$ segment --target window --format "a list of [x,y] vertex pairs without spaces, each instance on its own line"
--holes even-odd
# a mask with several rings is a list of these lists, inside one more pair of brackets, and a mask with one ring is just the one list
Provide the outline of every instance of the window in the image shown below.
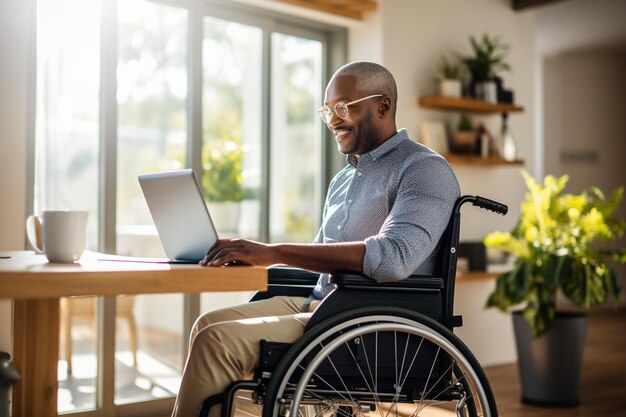
[[322,43],[318,41],[274,32],[272,36],[272,78],[271,129],[272,145],[271,149],[270,202],[270,240],[275,242],[280,241],[296,241],[307,242],[316,234],[319,227],[318,220],[321,216],[322,185],[319,179],[319,166],[311,164],[311,160],[321,160],[323,139],[317,110],[323,101],[322,70]]
[[[89,209],[88,248],[135,256],[165,256],[136,178],[142,173],[193,167],[219,232],[222,237],[240,236],[265,241],[311,242],[320,224],[325,185],[329,176],[324,157],[329,136],[317,117],[329,68],[342,63],[343,31],[217,0],[37,0],[36,122],[33,159],[34,173],[34,212],[50,209]],[[105,409],[106,416],[118,407],[130,416],[135,408],[129,403],[142,402],[141,410],[167,414],[176,395],[185,356],[187,332],[199,311],[246,301],[246,294],[206,294],[189,296],[167,295],[120,297],[116,300],[117,317],[112,316],[112,300],[64,300],[70,319],[63,343],[72,347],[59,359],[59,412]],[[114,358],[115,379],[97,375],[101,358]],[[96,343],[95,323],[100,323],[100,335],[114,343]],[[99,403],[110,397],[113,403]]]
[[116,233],[117,237],[116,246],[118,253],[140,256],[163,256],[155,229],[151,227],[152,221],[137,180],[137,176],[144,173],[179,169],[186,166],[187,134],[187,76],[188,12],[184,9],[143,0],[125,0],[118,3],[117,120]]
[[[181,169],[185,167],[187,159],[188,40],[189,18],[187,9],[144,0],[125,0],[118,3],[117,18],[118,37],[117,46],[117,104],[116,249],[119,254],[138,256],[165,256],[136,178],[143,173]],[[177,294],[117,296],[117,325],[115,349],[115,405],[172,397],[177,392],[182,370],[182,349],[173,341],[183,337],[182,305],[184,296]]]
[[[99,196],[98,189],[93,185],[99,183],[99,122],[100,104],[99,100],[100,54],[97,47],[100,42],[100,0],[60,0],[56,2],[39,1],[37,7],[37,72],[36,121],[34,165],[34,212],[39,213],[45,209],[84,209],[89,211],[88,226],[88,247],[95,249],[98,241]],[[86,326],[87,334],[81,334],[85,327],[72,326],[73,321],[67,324],[68,313],[72,303],[64,299],[61,306],[62,330],[61,340],[63,345],[61,350],[73,358],[59,363],[59,386],[58,399],[60,411],[77,411],[95,408],[97,399],[96,391],[97,357],[93,335],[89,321]],[[82,299],[81,305],[92,312],[91,317],[95,318],[94,299]],[[72,342],[72,333],[77,339]]]
[[262,145],[263,30],[258,27],[212,17],[203,17],[202,64],[203,76],[202,117],[202,136],[203,140],[201,185],[209,206],[209,210],[221,236],[238,236],[256,239],[260,238],[261,175]]

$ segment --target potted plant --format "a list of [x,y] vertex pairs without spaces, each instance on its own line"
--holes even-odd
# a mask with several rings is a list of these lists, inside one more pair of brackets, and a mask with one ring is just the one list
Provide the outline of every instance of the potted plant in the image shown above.
[[460,78],[461,72],[461,63],[449,61],[446,57],[442,57],[439,73],[439,88],[441,96],[456,97],[461,97],[462,86]]
[[505,44],[497,37],[491,37],[485,34],[480,39],[470,36],[470,43],[473,51],[473,55],[462,58],[462,62],[466,65],[471,75],[471,89],[476,97],[483,100],[491,102],[497,102],[497,93],[494,78],[499,72],[511,69],[504,60],[510,46]]
[[577,306],[587,308],[602,305],[610,298],[617,299],[621,289],[619,279],[609,264],[610,260],[626,263],[626,249],[600,249],[598,242],[611,240],[623,235],[626,223],[614,215],[623,195],[623,188],[617,188],[608,199],[597,187],[577,195],[562,193],[569,177],[546,176],[542,184],[537,183],[528,173],[522,171],[528,190],[522,203],[520,217],[512,233],[494,232],[485,237],[484,242],[486,246],[500,249],[517,257],[513,269],[497,278],[496,287],[486,304],[507,312],[514,306],[523,305],[522,310],[514,313],[514,326],[522,387],[522,401],[530,403],[548,405],[575,405],[578,401],[578,389],[586,326],[586,315],[581,312],[557,312],[557,294],[561,293]]
[[454,133],[452,139],[452,149],[453,153],[468,154],[476,153],[476,145],[477,133],[470,118],[466,114],[462,114],[459,120],[456,131]]
[[234,141],[221,141],[212,146],[204,146],[202,156],[203,174],[201,184],[212,217],[220,220],[216,222],[220,229],[228,231],[236,231],[238,227],[240,208],[240,203],[244,197],[243,178],[242,174],[243,154],[242,146]]

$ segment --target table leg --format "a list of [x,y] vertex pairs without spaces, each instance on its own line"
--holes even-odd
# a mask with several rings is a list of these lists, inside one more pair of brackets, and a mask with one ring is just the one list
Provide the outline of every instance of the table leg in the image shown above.
[[59,353],[59,298],[49,299],[17,300],[14,303],[14,326],[13,330],[14,350],[13,364],[21,376],[21,381],[13,387],[13,417],[29,417],[33,416],[48,417],[57,416],[57,394],[58,386],[57,365]]

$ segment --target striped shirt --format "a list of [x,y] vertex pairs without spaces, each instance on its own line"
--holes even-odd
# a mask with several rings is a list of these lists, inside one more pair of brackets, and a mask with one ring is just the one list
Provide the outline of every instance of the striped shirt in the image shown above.
[[[329,186],[323,213],[323,223],[313,243],[364,241],[366,246],[363,267],[364,274],[379,282],[389,282],[403,279],[414,273],[428,275],[433,273],[436,256],[436,247],[449,221],[453,206],[460,193],[455,174],[445,159],[428,148],[409,139],[406,129],[400,131],[375,149],[357,158],[353,154],[346,157],[348,164],[334,177]],[[321,274],[313,293],[315,298],[322,299],[333,289],[329,274]]]

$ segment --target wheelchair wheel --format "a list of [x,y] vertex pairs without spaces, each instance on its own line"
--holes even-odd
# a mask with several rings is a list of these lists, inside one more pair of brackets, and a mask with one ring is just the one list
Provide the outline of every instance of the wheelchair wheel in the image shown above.
[[305,416],[310,417],[341,417],[360,416],[366,413],[373,417],[395,417],[440,416],[444,415],[497,417],[497,410],[491,389],[482,369],[468,348],[449,330],[434,320],[406,309],[390,307],[365,307],[347,311],[325,320],[308,331],[290,348],[274,371],[265,391],[263,417]]

